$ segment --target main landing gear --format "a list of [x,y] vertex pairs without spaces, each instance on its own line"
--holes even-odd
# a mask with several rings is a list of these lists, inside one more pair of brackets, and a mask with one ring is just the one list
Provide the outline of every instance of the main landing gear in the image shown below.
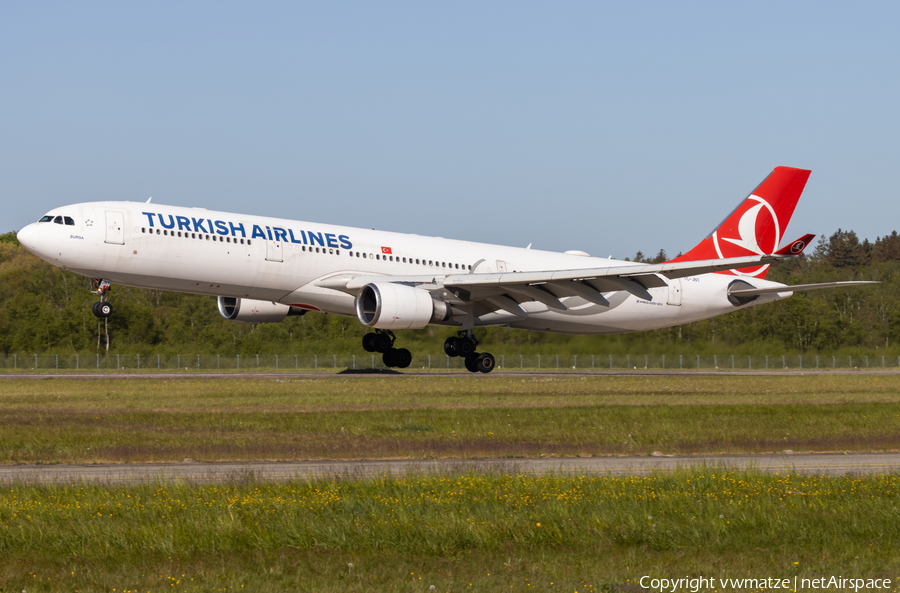
[[369,352],[377,352],[382,353],[382,359],[385,366],[389,367],[408,368],[412,361],[412,356],[410,351],[404,348],[398,349],[394,348],[393,345],[396,338],[392,331],[388,330],[375,330],[375,332],[367,333],[362,340],[364,349]]
[[92,311],[95,316],[102,319],[110,317],[112,313],[112,307],[108,300],[107,294],[111,287],[111,282],[101,279],[92,279],[91,284],[91,291],[100,296],[100,301],[93,304]]
[[477,353],[476,349],[478,342],[475,338],[471,330],[457,332],[459,336],[448,338],[444,344],[444,348],[445,354],[451,357],[460,356],[465,359],[465,366],[468,371],[475,372],[489,373],[495,368],[495,358],[489,353]]

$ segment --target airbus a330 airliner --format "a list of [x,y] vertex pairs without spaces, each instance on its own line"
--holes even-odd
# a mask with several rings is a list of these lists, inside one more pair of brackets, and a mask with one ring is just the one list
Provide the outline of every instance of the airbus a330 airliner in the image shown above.
[[279,322],[289,315],[318,311],[355,317],[372,330],[362,339],[365,350],[381,353],[386,366],[406,368],[413,358],[406,348],[395,348],[395,330],[418,329],[434,324],[458,327],[458,334],[444,342],[447,355],[464,357],[468,371],[491,372],[495,363],[492,354],[476,352],[475,327],[497,325],[540,331],[580,334],[624,333],[666,327],[708,318],[743,308],[782,299],[802,290],[868,283],[844,282],[788,286],[763,279],[771,265],[800,254],[814,235],[807,235],[778,249],[810,171],[779,166],[707,237],[684,255],[659,265],[592,257],[578,250],[561,253],[172,206],[130,202],[90,202],[56,208],[17,234],[22,246],[49,263],[91,278],[93,290],[101,296],[92,311],[101,319],[113,312],[107,294],[112,283],[218,296],[218,309],[225,319],[247,322]]

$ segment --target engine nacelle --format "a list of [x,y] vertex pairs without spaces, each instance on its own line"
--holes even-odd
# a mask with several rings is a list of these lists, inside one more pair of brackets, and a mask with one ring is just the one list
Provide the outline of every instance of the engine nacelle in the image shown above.
[[444,302],[434,300],[428,291],[404,285],[386,282],[375,282],[362,287],[356,299],[356,309],[358,318],[363,325],[380,329],[422,329],[432,322],[445,321],[451,317],[451,307]]
[[263,301],[230,297],[218,297],[218,308],[221,315],[226,319],[235,321],[255,323],[280,322],[290,315],[303,315],[306,310],[293,308],[288,305],[267,301]]

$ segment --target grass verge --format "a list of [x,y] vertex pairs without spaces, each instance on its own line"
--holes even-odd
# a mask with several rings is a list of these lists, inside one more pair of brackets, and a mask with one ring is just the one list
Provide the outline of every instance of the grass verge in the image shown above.
[[900,567],[900,476],[816,477],[739,472],[708,468],[646,477],[601,477],[453,474],[282,483],[238,482],[221,485],[162,484],[121,487],[94,485],[37,486],[17,485],[0,489],[0,586],[3,590],[52,591],[197,591],[234,590],[365,591],[640,591],[637,582],[644,575],[659,577],[703,576],[716,578],[842,576],[895,578]]
[[671,377],[392,377],[388,378],[116,380],[98,382],[60,379],[8,381],[0,382],[0,463],[65,463],[179,461],[252,460],[574,456],[634,454],[743,453],[826,451],[879,451],[900,449],[900,376]]

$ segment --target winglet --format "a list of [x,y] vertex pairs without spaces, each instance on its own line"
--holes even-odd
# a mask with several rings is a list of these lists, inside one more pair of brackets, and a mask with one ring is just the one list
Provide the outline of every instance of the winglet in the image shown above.
[[774,252],[774,255],[784,256],[787,255],[798,255],[803,252],[803,251],[816,235],[812,234],[807,234],[794,241],[782,248]]

